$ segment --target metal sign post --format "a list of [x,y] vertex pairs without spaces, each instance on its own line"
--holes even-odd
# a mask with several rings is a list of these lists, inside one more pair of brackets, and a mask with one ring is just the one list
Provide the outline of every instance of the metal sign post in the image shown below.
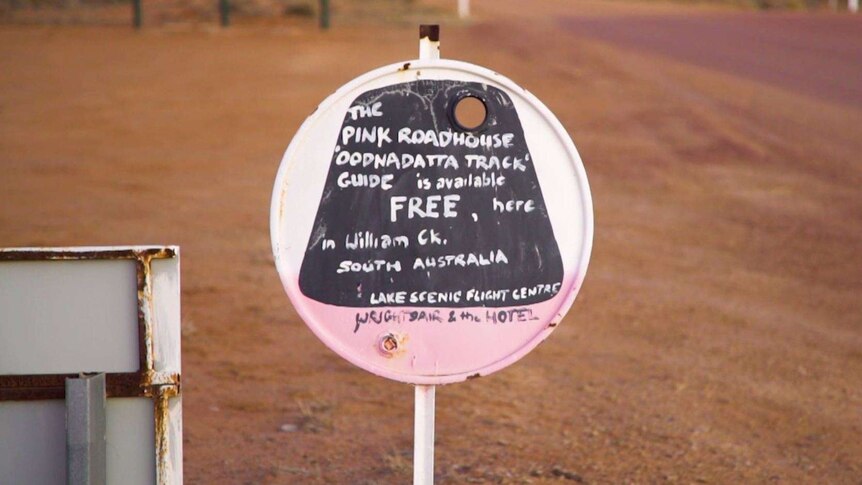
[[436,385],[415,385],[414,450],[414,477],[413,481],[414,485],[429,485],[434,483],[434,450],[435,428],[435,403]]
[[[431,485],[434,481],[434,448],[435,426],[435,405],[436,387],[432,385],[420,385],[415,385],[414,448],[414,485]],[[434,25],[420,25],[419,59],[427,61],[440,60],[439,25]]]
[[285,291],[304,322],[331,350],[368,372],[415,386],[414,485],[433,484],[435,386],[486,376],[516,362],[549,336],[563,319],[583,282],[592,246],[593,218],[591,196],[584,168],[573,142],[554,115],[533,95],[500,74],[472,64],[440,58],[438,26],[420,26],[419,58],[379,68],[351,81],[327,98],[300,128],[287,149],[276,177],[271,209],[271,231],[274,259]]
[[106,398],[105,373],[99,373],[90,376],[82,375],[76,378],[67,378],[65,389],[66,417],[67,481],[68,485],[105,485],[107,481],[106,424]]

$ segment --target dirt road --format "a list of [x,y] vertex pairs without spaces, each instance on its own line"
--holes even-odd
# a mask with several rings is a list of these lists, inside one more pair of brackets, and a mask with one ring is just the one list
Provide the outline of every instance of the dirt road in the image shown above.
[[685,63],[717,70],[839,103],[850,103],[862,108],[862,17],[849,15],[792,13],[741,13],[737,12],[694,15],[670,14],[652,14],[587,17],[574,17],[561,20],[563,27],[574,34],[605,41],[624,48],[660,54]]
[[[476,3],[475,23],[443,25],[443,55],[487,65],[531,90],[557,114],[578,145],[590,178],[596,213],[594,253],[585,285],[569,316],[546,343],[514,366],[497,374],[438,390],[437,483],[858,483],[862,474],[862,190],[861,110],[850,102],[836,103],[744,76],[570,33],[572,16],[599,14],[612,17],[634,5],[642,12],[673,12],[683,6],[536,0],[527,11],[515,0]],[[365,374],[328,351],[298,319],[280,288],[269,248],[268,201],[279,160],[293,133],[320,100],[351,78],[374,67],[416,56],[415,27],[341,26],[323,35],[309,24],[241,26],[224,32],[201,27],[154,29],[137,34],[122,28],[0,27],[0,242],[1,246],[160,243],[182,245],[185,472],[187,484],[281,483],[341,484],[410,483],[412,388]]]

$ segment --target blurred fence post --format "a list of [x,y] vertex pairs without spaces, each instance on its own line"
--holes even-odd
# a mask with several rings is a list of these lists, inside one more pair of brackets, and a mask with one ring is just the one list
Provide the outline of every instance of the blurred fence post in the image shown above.
[[329,0],[320,0],[320,14],[319,20],[321,29],[328,29],[330,25],[330,4]]
[[230,19],[229,17],[230,13],[230,9],[229,0],[219,0],[220,23],[222,27],[228,27],[230,24]]
[[458,14],[460,19],[467,19],[470,15],[470,4],[469,0],[458,0]]
[[857,13],[859,8],[859,0],[848,0],[848,10],[853,13]]
[[142,0],[132,0],[133,18],[133,27],[136,29],[140,29],[142,25]]

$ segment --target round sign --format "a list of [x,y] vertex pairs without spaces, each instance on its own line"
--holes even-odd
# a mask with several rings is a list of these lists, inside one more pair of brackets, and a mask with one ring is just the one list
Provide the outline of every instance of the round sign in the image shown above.
[[593,229],[592,203],[585,171],[574,144],[553,114],[534,96],[501,75],[475,65],[449,60],[428,60],[386,66],[354,79],[325,100],[301,127],[284,156],[275,182],[271,214],[271,235],[277,270],[293,305],[309,327],[328,347],[354,364],[377,375],[413,384],[444,384],[489,374],[518,360],[549,335],[572,304],[584,278],[590,254]]

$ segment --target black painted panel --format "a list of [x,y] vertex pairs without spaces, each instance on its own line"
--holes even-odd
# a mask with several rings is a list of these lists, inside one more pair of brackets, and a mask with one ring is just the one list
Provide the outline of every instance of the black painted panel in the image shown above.
[[[496,307],[531,304],[552,298],[559,290],[563,275],[562,261],[518,116],[507,93],[484,84],[453,81],[419,80],[366,92],[357,98],[344,119],[300,272],[300,290],[309,298],[332,305],[352,307],[397,306],[466,307]],[[463,96],[480,97],[489,111],[485,123],[473,132],[464,132],[452,120],[451,107]],[[410,129],[408,139],[420,141],[414,144],[399,139],[399,130]],[[377,184],[374,188],[353,186],[351,182]],[[434,243],[420,245],[420,235]],[[482,163],[473,155],[486,157]]]

